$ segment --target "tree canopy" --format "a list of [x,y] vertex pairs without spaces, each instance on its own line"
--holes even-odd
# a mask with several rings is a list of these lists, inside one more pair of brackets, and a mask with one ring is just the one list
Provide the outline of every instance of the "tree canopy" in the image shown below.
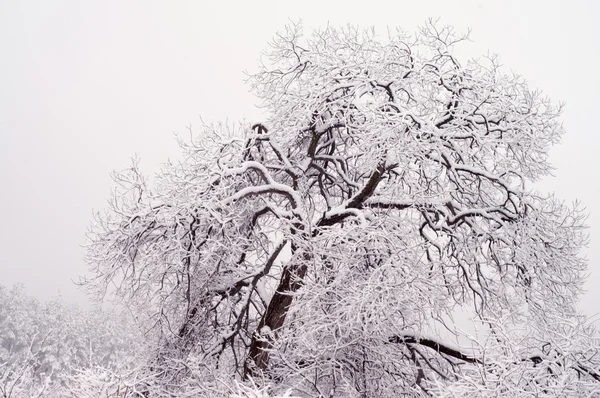
[[[575,308],[586,270],[579,251],[586,241],[583,213],[533,189],[532,184],[551,172],[547,154],[563,133],[559,108],[538,91],[531,90],[522,78],[504,73],[494,57],[463,61],[456,58],[454,47],[465,38],[430,22],[413,35],[397,30],[382,38],[373,32],[352,27],[341,29],[328,28],[305,35],[298,26],[290,27],[271,42],[259,70],[248,79],[267,115],[264,121],[239,127],[208,125],[183,144],[183,159],[166,167],[149,183],[136,166],[114,175],[118,185],[107,212],[98,216],[91,231],[87,257],[91,272],[87,285],[101,294],[109,290],[137,311],[157,345],[155,359],[150,366],[173,395],[191,379],[208,390],[225,380],[268,387],[272,392],[311,397],[396,397],[400,396],[473,397],[553,397],[592,396],[600,391],[598,344],[595,332]],[[467,314],[468,321],[456,323],[457,313]]]

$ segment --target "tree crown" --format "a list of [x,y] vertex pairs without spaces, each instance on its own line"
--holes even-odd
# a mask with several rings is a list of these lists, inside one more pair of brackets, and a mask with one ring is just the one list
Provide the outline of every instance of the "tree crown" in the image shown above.
[[[145,313],[162,340],[160,358],[196,356],[216,371],[203,373],[207,381],[218,371],[241,378],[265,379],[282,389],[291,388],[308,396],[395,396],[399,393],[442,396],[460,392],[465,396],[566,396],[597,388],[596,340],[575,307],[586,265],[577,252],[586,240],[581,212],[531,190],[530,185],[549,173],[548,150],[563,134],[559,109],[540,93],[529,89],[523,79],[502,73],[495,58],[460,63],[452,49],[461,38],[451,29],[429,24],[412,36],[399,31],[380,41],[372,31],[328,28],[305,37],[299,27],[291,27],[272,42],[263,65],[248,81],[269,115],[264,122],[236,130],[207,125],[191,142],[183,144],[185,159],[166,167],[150,187],[135,167],[115,176],[119,185],[108,213],[98,219],[90,236],[88,260],[94,275],[89,284],[102,290],[114,283],[115,293]],[[467,308],[480,332],[475,338],[451,324],[454,313]]]

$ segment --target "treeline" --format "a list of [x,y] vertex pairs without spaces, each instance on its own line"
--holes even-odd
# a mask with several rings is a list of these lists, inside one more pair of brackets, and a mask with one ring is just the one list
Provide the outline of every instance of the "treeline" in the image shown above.
[[230,397],[267,397],[267,387],[258,388],[252,381],[247,385],[238,384],[228,385],[213,378],[209,380],[200,376],[203,365],[199,359],[192,357],[176,359],[159,359],[164,350],[157,350],[156,336],[147,333],[134,321],[133,316],[122,308],[103,309],[96,307],[88,309],[64,302],[60,297],[44,302],[27,295],[22,285],[16,285],[10,288],[0,285],[0,398],[93,398],[225,396]]
[[69,389],[78,390],[75,385],[83,382],[82,376],[89,377],[89,372],[95,372],[100,379],[102,375],[122,373],[128,369],[135,367],[135,361],[143,350],[139,332],[131,318],[121,311],[107,311],[100,308],[84,309],[76,305],[66,303],[59,297],[46,302],[41,302],[27,295],[22,286],[18,285],[11,288],[0,286],[0,397],[65,396]]

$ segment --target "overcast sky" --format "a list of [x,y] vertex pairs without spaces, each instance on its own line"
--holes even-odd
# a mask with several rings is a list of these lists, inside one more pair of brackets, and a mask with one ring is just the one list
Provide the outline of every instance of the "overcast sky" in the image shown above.
[[0,284],[24,283],[28,292],[44,300],[60,291],[67,300],[84,302],[84,297],[70,281],[85,272],[83,241],[94,210],[104,209],[111,188],[110,171],[127,167],[132,156],[138,154],[144,170],[152,175],[162,161],[179,156],[173,133],[187,134],[186,126],[200,126],[200,115],[205,121],[255,119],[261,115],[244,82],[244,70],[252,71],[268,40],[290,20],[302,19],[306,28],[350,23],[376,27],[383,35],[388,27],[398,26],[410,31],[432,16],[465,32],[470,27],[472,41],[461,49],[474,56],[489,52],[499,54],[505,67],[525,76],[533,88],[539,88],[555,100],[568,104],[563,118],[567,133],[560,145],[551,150],[556,177],[545,180],[541,186],[570,202],[578,199],[588,208],[591,239],[588,254],[590,275],[581,308],[590,315],[597,313],[600,295],[600,180],[597,176],[600,147],[598,120],[600,111],[600,25],[596,20],[600,12],[599,1],[515,1],[373,1],[157,1],[1,0],[0,5],[0,271]]

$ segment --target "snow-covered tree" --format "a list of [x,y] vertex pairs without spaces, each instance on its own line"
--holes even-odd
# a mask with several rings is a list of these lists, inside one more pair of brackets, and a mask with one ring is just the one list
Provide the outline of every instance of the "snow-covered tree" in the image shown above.
[[504,74],[495,58],[463,61],[456,58],[453,47],[464,38],[431,22],[413,35],[399,31],[379,39],[373,31],[329,28],[304,36],[299,27],[291,27],[272,42],[260,70],[248,79],[267,115],[264,121],[246,127],[206,126],[183,146],[184,156],[180,162],[167,165],[150,184],[135,166],[114,176],[118,185],[109,210],[98,217],[90,235],[88,258],[91,271],[88,286],[103,295],[108,290],[135,309],[159,344],[152,369],[163,369],[160,377],[174,392],[191,380],[199,385],[250,380],[279,394],[289,391],[298,396],[351,397],[439,396],[444,397],[567,397],[600,395],[599,345],[591,326],[575,310],[586,267],[578,252],[586,240],[581,211],[532,190],[532,183],[549,174],[548,151],[561,137],[560,109],[518,76]]
[[[77,306],[66,304],[59,298],[43,303],[27,295],[21,286],[17,285],[10,290],[0,285],[0,397],[7,398],[65,396],[64,390],[85,386],[81,375],[102,371],[111,373],[135,368],[135,362],[142,351],[139,337],[132,322],[122,314],[108,312],[98,309],[84,310]],[[100,376],[94,380],[103,380]]]

